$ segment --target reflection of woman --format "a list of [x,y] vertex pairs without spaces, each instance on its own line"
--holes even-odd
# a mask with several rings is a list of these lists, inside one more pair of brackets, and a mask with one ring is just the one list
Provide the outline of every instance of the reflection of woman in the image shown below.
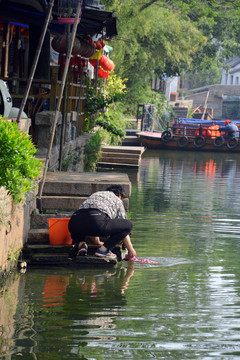
[[133,247],[129,235],[132,229],[132,222],[126,219],[126,213],[122,201],[126,196],[121,186],[119,184],[106,188],[106,191],[98,191],[90,196],[81,204],[80,209],[73,214],[69,222],[69,229],[73,242],[80,251],[82,245],[85,246],[84,240],[85,236],[102,237],[108,237],[106,241],[99,247],[95,254],[97,257],[114,259],[117,256],[110,251],[121,241],[122,241],[128,251],[128,256],[132,257],[136,256],[136,252]]
[[83,293],[87,294],[91,294],[93,297],[97,297],[100,289],[101,289],[101,297],[104,288],[104,292],[113,291],[114,287],[116,294],[119,294],[119,290],[122,295],[123,295],[125,291],[128,287],[129,282],[134,273],[134,265],[130,263],[128,267],[121,267],[116,270],[112,271],[108,271],[104,273],[100,273],[89,275],[89,274],[81,278],[79,282]]

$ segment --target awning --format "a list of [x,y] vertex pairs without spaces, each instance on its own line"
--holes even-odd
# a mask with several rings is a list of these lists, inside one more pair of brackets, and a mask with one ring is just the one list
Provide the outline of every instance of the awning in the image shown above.
[[[83,6],[81,19],[77,31],[77,35],[92,35],[96,33],[101,33],[106,28],[106,37],[111,38],[117,35],[116,18],[114,13],[101,10],[97,10],[93,8],[85,6],[85,3]],[[57,20],[57,13],[53,10],[53,20],[50,25],[50,29],[54,32],[54,31],[59,33],[64,32],[64,26],[59,24]]]
[[[0,21],[5,22],[14,21],[29,25],[32,24],[42,26],[45,19],[45,12],[48,1],[46,0],[0,0]],[[113,13],[87,6],[85,0],[83,3],[81,20],[78,26],[77,34],[82,35],[92,35],[95,33],[99,33],[105,29],[107,38],[111,38],[117,35],[116,22],[116,18]],[[65,33],[65,25],[59,24],[57,19],[58,17],[57,8],[53,8],[53,19],[50,24],[50,31],[58,33]]]
[[34,11],[34,10],[40,12],[40,13],[44,13],[48,5],[48,2],[45,0],[30,0],[32,1],[26,0],[0,0],[0,8],[0,10],[2,6],[1,5],[11,5],[17,7],[19,7]]

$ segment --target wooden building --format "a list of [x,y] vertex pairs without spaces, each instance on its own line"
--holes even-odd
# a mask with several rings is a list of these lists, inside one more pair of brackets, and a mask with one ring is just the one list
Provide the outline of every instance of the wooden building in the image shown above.
[[[45,21],[49,6],[50,0],[0,0],[0,79],[7,83],[13,102],[13,106],[20,107],[30,71],[34,60],[42,30]],[[37,112],[44,110],[54,110],[58,96],[59,86],[61,78],[61,73],[57,58],[51,46],[52,38],[66,34],[71,30],[71,25],[67,25],[59,21],[59,17],[64,15],[60,13],[71,4],[72,9],[77,7],[78,0],[55,0],[52,11],[52,15],[44,41],[37,66],[29,95],[24,111],[32,120],[34,129],[34,119]],[[113,13],[105,11],[104,6],[100,5],[98,0],[83,0],[82,5],[80,22],[77,29],[77,37],[83,41],[90,38],[94,35],[100,34],[104,34],[105,39],[110,39],[117,35],[116,26],[116,18]],[[78,125],[77,133],[80,134],[84,124],[84,98],[86,74],[83,74],[83,68],[88,66],[88,58],[85,53],[85,56],[79,56],[80,60],[78,64],[70,67],[68,79],[66,101],[62,112],[77,112],[78,117],[77,121]],[[74,16],[74,10],[71,15]]]

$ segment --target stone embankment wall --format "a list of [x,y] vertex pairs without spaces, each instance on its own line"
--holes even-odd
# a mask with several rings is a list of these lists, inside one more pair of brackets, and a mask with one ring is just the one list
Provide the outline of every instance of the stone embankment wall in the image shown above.
[[[80,172],[84,171],[83,158],[83,154],[86,143],[91,136],[91,134],[85,134],[77,137],[76,131],[77,125],[75,120],[76,116],[75,112],[67,114],[66,124],[63,136],[63,142],[61,138],[62,126],[62,116],[59,112],[51,154],[51,158],[49,164],[49,171],[57,171],[59,167],[59,158],[60,150],[62,153],[62,166],[61,170],[66,171],[75,171]],[[52,128],[54,122],[55,112],[51,111],[44,111],[36,114],[35,125],[35,140],[37,144],[38,151],[37,155],[42,158],[46,157],[51,137]]]
[[16,266],[19,255],[23,246],[27,240],[30,224],[30,215],[35,208],[36,204],[36,193],[28,194],[25,204],[18,205],[14,205],[12,201],[10,195],[9,197],[6,190],[4,187],[0,187],[0,272],[1,278],[4,278],[11,269]]

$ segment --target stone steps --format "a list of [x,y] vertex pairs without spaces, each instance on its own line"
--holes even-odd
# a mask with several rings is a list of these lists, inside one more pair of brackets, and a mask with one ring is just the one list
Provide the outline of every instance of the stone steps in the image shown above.
[[109,186],[116,184],[116,182],[122,186],[124,190],[128,197],[130,196],[131,192],[131,184],[127,174],[113,173],[115,172],[107,173],[102,172],[92,173],[80,173],[58,172],[48,172],[47,175],[46,180],[43,191],[43,195],[70,196],[77,196],[84,197],[88,196],[97,191],[103,191]]
[[100,159],[97,165],[100,167],[138,167],[140,164],[141,160],[141,156],[144,151],[144,147],[138,146],[103,146],[101,150]]
[[87,197],[72,196],[68,195],[64,196],[56,195],[49,195],[45,196],[46,195],[42,196],[42,208],[46,211],[52,210],[53,211],[57,209],[59,210],[72,211],[72,212],[78,209],[80,205]]
[[66,212],[62,213],[55,213],[32,214],[31,217],[31,229],[48,229],[49,224],[48,223],[48,219],[51,218],[70,218],[72,214],[72,211],[71,211],[67,213]]
[[97,191],[104,191],[109,186],[116,184],[120,184],[123,188],[128,198],[131,193],[131,183],[127,174],[110,172],[82,173],[56,172],[48,172],[41,199],[41,207],[43,212],[48,212],[52,211],[53,213],[66,211],[71,212],[79,208],[80,205],[88,196]]
[[175,106],[173,109],[173,110],[176,115],[176,117],[177,117],[180,118],[178,117],[187,118],[188,116],[188,111],[189,111],[188,107],[181,107]]
[[139,164],[135,165],[136,164],[123,163],[107,162],[109,161],[105,162],[100,161],[97,163],[97,167],[100,168],[108,168],[110,169],[117,168],[115,169],[120,168],[138,168],[139,166]]
[[140,141],[137,135],[126,135],[124,139],[122,141],[122,145],[125,146],[140,146]]
[[101,153],[101,162],[106,162],[123,164],[126,163],[131,165],[131,164],[135,165],[139,165],[141,158],[139,155],[131,155],[117,154],[115,155],[111,153]]
[[142,154],[144,151],[145,150],[144,147],[140,146],[102,146],[102,151],[106,151],[106,149],[109,153],[111,152],[115,153],[122,152],[120,153],[138,154]]
[[[89,255],[85,256],[78,256],[74,261],[71,257],[72,246],[52,246],[48,244],[44,245],[44,244],[33,245],[29,244],[23,248],[23,252],[24,258],[28,265],[35,266],[59,266],[82,267],[107,268],[114,267],[118,263],[118,259],[106,259],[98,258],[93,255],[97,247],[93,248],[89,247]],[[120,260],[121,253],[120,248],[115,248],[115,252]]]

